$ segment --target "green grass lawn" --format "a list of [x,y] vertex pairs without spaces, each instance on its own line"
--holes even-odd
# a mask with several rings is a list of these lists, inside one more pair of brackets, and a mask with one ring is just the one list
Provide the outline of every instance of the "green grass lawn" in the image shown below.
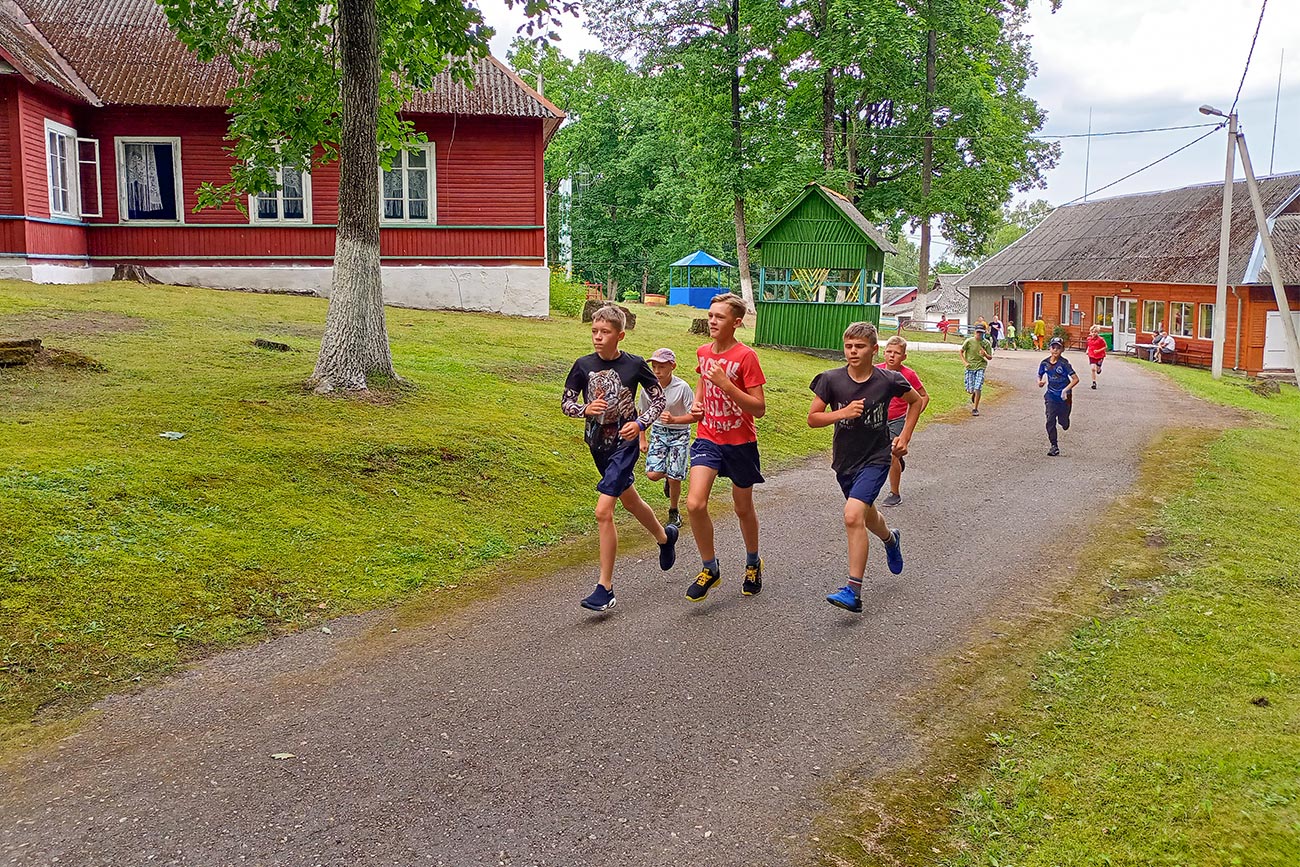
[[[317,397],[304,392],[327,308],[324,300],[118,283],[68,288],[0,281],[0,335],[22,333],[92,356],[106,371],[0,368],[0,726],[53,716],[215,649],[434,590],[454,598],[488,590],[506,558],[552,546],[590,529],[596,477],[577,422],[559,411],[561,383],[575,356],[591,351],[588,328],[575,320],[529,321],[496,316],[390,309],[388,324],[396,367],[414,388],[365,400]],[[807,429],[810,378],[833,363],[801,354],[761,350],[770,408],[758,427],[766,467],[774,470],[829,447],[829,432]],[[690,360],[700,339],[687,333],[690,311],[637,308],[641,319],[623,347],[643,355],[664,344]],[[917,354],[912,359],[934,396],[930,417],[965,403],[957,358]],[[250,345],[256,336],[287,342],[294,352],[270,353]],[[653,485],[643,483],[647,498],[660,505]],[[180,441],[159,438],[164,431],[184,432]]]
[[[1292,867],[1300,862],[1300,503],[1300,393],[1286,386],[1281,397],[1256,397],[1235,380],[1212,381],[1208,373],[1170,366],[1164,372],[1199,397],[1250,411],[1248,422],[1217,437],[1201,437],[1196,450],[1166,448],[1141,481],[1152,488],[1155,506],[1092,547],[1096,575],[1115,601],[1049,652],[1028,661],[1032,676],[1011,710],[970,714],[964,754],[979,755],[980,770],[962,769],[962,756],[949,754],[929,775],[944,781],[924,788],[927,797],[900,808],[900,821],[880,832],[891,844],[864,850],[862,830],[846,834],[836,846],[851,856],[835,863],[940,864],[956,867],[1063,867],[1067,865],[1238,865]],[[1000,678],[1024,682],[1008,662]],[[922,777],[912,768],[904,785]]]

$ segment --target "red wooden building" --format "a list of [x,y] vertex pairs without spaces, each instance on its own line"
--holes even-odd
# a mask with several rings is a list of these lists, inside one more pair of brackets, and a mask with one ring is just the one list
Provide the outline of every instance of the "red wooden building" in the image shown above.
[[[970,317],[1008,317],[1022,329],[1041,315],[1050,329],[1062,324],[1076,343],[1094,322],[1113,330],[1116,350],[1122,351],[1133,343],[1150,343],[1154,332],[1164,327],[1174,336],[1179,359],[1208,366],[1210,359],[1222,207],[1222,183],[1111,198],[1057,208],[1039,226],[962,278],[970,298]],[[1283,331],[1245,181],[1234,184],[1230,234],[1224,366],[1251,374],[1290,368]],[[1300,324],[1300,173],[1261,177],[1259,185],[1292,314]]]
[[[328,295],[337,215],[338,163],[315,165],[309,173],[282,171],[280,192],[248,201],[247,214],[234,206],[195,212],[199,184],[228,180],[226,92],[234,81],[228,65],[199,63],[175,38],[155,0],[5,0],[0,5],[0,276],[47,282],[80,283],[108,279],[117,264],[139,264],[163,282],[226,288],[307,289]],[[445,77],[410,103],[407,114],[428,138],[428,146],[403,154],[381,178],[381,249],[386,301],[407,306],[474,309],[525,315],[548,313],[543,151],[564,115],[494,58],[479,62],[473,89]]]

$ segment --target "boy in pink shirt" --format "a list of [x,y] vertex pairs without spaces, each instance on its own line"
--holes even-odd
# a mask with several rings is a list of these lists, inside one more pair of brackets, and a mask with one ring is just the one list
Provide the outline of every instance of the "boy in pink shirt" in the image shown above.
[[[890,370],[900,373],[921,398],[920,412],[924,412],[930,398],[918,375],[903,363],[907,356],[907,341],[903,337],[895,335],[889,338],[883,350],[885,361],[876,365],[877,368]],[[902,472],[905,468],[905,459],[895,453],[892,457],[888,478],[890,493],[882,500],[881,506],[898,506],[902,501],[900,492]],[[900,397],[893,397],[888,408],[887,421],[891,439],[897,439],[902,433],[908,410],[908,402]]]
[[714,482],[720,476],[731,479],[733,503],[747,552],[742,595],[755,596],[762,590],[762,566],[758,551],[759,527],[753,503],[753,485],[763,482],[754,420],[765,415],[764,376],[754,350],[736,340],[735,333],[747,311],[743,301],[731,292],[714,296],[707,316],[711,341],[697,349],[699,383],[691,413],[698,423],[695,442],[691,445],[687,506],[691,529],[703,563],[700,573],[685,592],[688,601],[702,601],[721,576],[714,543],[714,527],[707,507]]

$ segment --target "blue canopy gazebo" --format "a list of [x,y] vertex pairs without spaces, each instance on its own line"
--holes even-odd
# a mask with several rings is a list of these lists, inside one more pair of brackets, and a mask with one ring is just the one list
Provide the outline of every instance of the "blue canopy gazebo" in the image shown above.
[[718,294],[731,291],[730,279],[724,280],[724,269],[729,269],[733,266],[715,258],[701,250],[670,264],[668,304],[673,305],[681,304],[708,310],[712,297]]

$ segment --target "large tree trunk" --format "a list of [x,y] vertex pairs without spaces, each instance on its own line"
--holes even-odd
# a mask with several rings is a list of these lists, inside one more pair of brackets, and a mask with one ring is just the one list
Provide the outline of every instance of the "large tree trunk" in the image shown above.
[[[834,169],[835,162],[836,73],[833,66],[828,63],[823,72],[822,95],[822,127],[823,131],[822,148],[823,169],[828,172]],[[828,9],[828,0],[819,0],[818,38],[825,39],[829,30]]]
[[737,248],[737,260],[742,298],[748,310],[752,313],[756,311],[747,245],[743,169],[744,162],[741,123],[740,39],[739,26],[740,0],[732,0],[728,23],[729,34],[732,41],[732,63],[730,71],[730,82],[733,170],[736,174],[734,185],[734,214]]
[[931,209],[929,200],[933,170],[933,95],[935,91],[936,31],[930,28],[927,38],[926,67],[926,88],[927,124],[923,147],[921,186],[922,207],[917,289],[917,293],[913,311],[913,320],[917,328],[925,320],[929,281],[931,234]]
[[340,134],[340,176],[338,196],[338,216],[333,283],[325,329],[312,381],[318,393],[365,389],[371,376],[395,377],[386,330],[380,262],[377,122],[378,118],[379,46],[375,0],[341,0],[339,22],[342,70],[342,118]]

